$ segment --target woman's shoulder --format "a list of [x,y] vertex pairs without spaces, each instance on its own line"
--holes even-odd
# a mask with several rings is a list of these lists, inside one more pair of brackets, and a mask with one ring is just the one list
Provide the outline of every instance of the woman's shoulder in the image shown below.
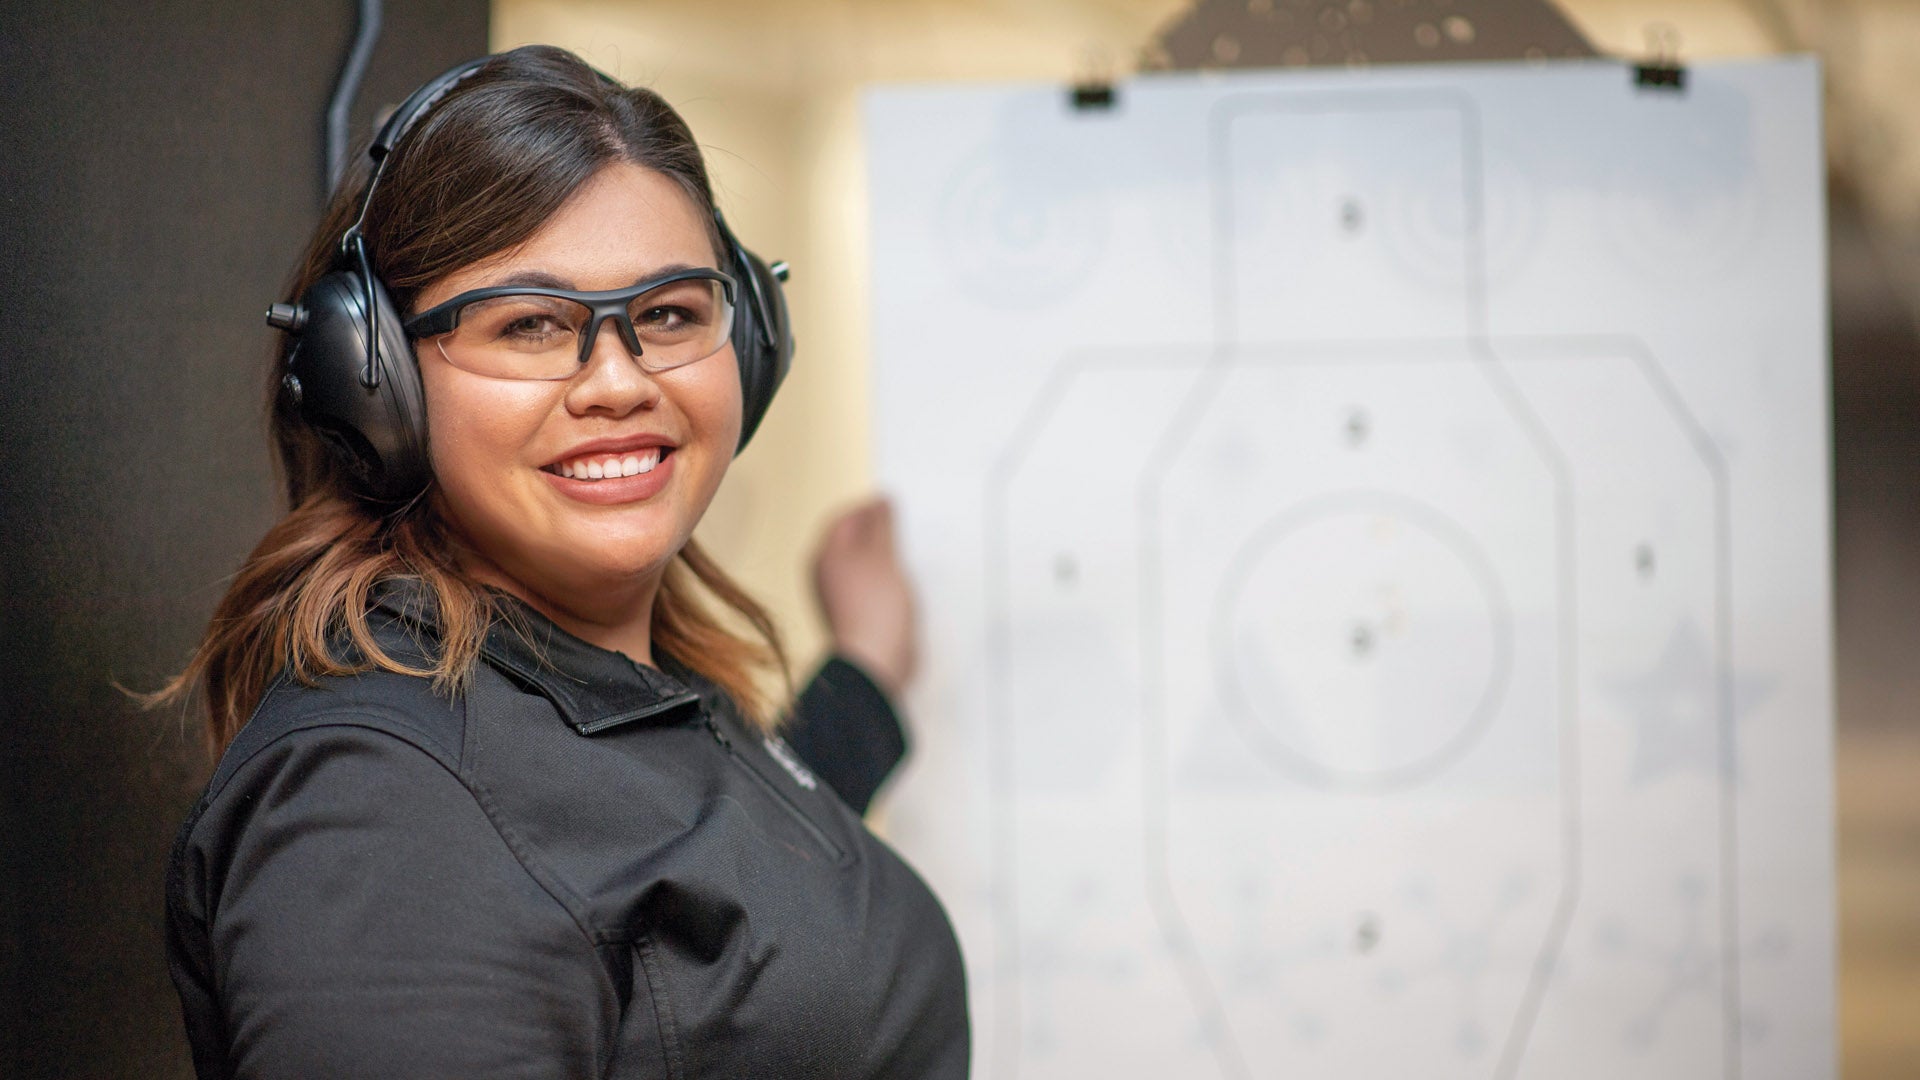
[[260,806],[310,802],[317,791],[352,800],[354,790],[402,788],[421,800],[467,802],[473,797],[459,774],[465,718],[464,698],[437,693],[428,678],[376,670],[301,683],[284,673],[272,683],[250,719],[224,751],[202,795],[183,824],[179,843],[245,827]]
[[226,751],[216,775],[238,765],[268,745],[295,733],[316,728],[356,729],[413,743],[430,756],[453,763],[459,760],[464,738],[466,702],[464,693],[439,689],[429,677],[379,669],[371,669],[303,683],[284,674],[271,684],[254,713]]
[[465,694],[420,673],[432,671],[438,643],[430,596],[416,585],[388,582],[376,588],[366,618],[364,639],[341,629],[328,645],[332,661],[346,672],[303,680],[289,663],[270,683],[249,718],[225,750],[209,787],[209,795],[229,776],[266,747],[302,732],[330,728],[332,738],[389,737],[414,744],[430,756],[451,764],[459,760],[465,729]]
[[273,849],[275,836],[340,826],[350,820],[412,820],[467,812],[475,797],[458,774],[463,702],[436,694],[429,679],[378,670],[302,683],[283,673],[273,682],[250,719],[224,751],[203,794],[190,811],[177,836],[169,874],[170,904],[186,900],[185,885],[220,880],[235,854],[253,844]]

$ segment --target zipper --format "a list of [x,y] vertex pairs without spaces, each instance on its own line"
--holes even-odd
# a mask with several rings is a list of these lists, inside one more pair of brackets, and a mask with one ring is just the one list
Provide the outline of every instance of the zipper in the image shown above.
[[848,860],[848,853],[838,844],[779,787],[750,763],[733,745],[732,739],[704,709],[702,715],[703,724],[719,746],[725,751],[732,762],[743,771],[813,837],[817,844],[827,852],[836,864],[845,864]]

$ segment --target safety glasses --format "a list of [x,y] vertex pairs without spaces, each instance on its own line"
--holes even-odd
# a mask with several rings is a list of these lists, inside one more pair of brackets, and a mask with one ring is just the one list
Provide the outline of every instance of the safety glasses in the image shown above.
[[503,379],[560,380],[571,378],[588,362],[600,326],[611,318],[629,352],[644,370],[655,373],[697,362],[719,351],[730,339],[737,283],[723,272],[705,268],[680,271],[624,289],[595,292],[511,285],[495,286],[466,292],[408,319],[403,327],[415,339],[433,339],[448,363],[467,372]]

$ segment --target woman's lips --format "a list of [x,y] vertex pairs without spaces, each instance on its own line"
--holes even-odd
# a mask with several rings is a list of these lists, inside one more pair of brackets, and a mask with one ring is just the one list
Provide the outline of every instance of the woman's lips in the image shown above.
[[[646,500],[659,493],[671,478],[674,460],[673,449],[656,445],[620,453],[600,453],[577,455],[542,468],[541,474],[560,493],[574,500],[597,505],[613,505]],[[595,471],[600,472],[600,479],[592,478]]]

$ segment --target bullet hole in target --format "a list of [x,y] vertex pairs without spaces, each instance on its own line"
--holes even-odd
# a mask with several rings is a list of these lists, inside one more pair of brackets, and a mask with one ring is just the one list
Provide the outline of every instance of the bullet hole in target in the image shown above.
[[1365,444],[1370,436],[1371,424],[1368,414],[1363,410],[1357,408],[1350,411],[1344,429],[1346,441],[1352,448],[1358,448]]
[[1360,201],[1351,197],[1342,201],[1339,210],[1339,219],[1342,230],[1347,233],[1357,235],[1363,230],[1365,223],[1365,211]]
[[1381,921],[1377,915],[1371,912],[1362,912],[1357,918],[1353,942],[1355,951],[1363,954],[1370,953],[1379,944],[1382,934]]
[[1372,628],[1363,624],[1354,626],[1350,636],[1350,646],[1355,657],[1363,660],[1369,657],[1374,650],[1376,643],[1376,637]]
[[1064,588],[1071,587],[1077,580],[1079,569],[1077,561],[1070,553],[1062,552],[1055,557],[1053,564],[1053,573],[1057,584]]

